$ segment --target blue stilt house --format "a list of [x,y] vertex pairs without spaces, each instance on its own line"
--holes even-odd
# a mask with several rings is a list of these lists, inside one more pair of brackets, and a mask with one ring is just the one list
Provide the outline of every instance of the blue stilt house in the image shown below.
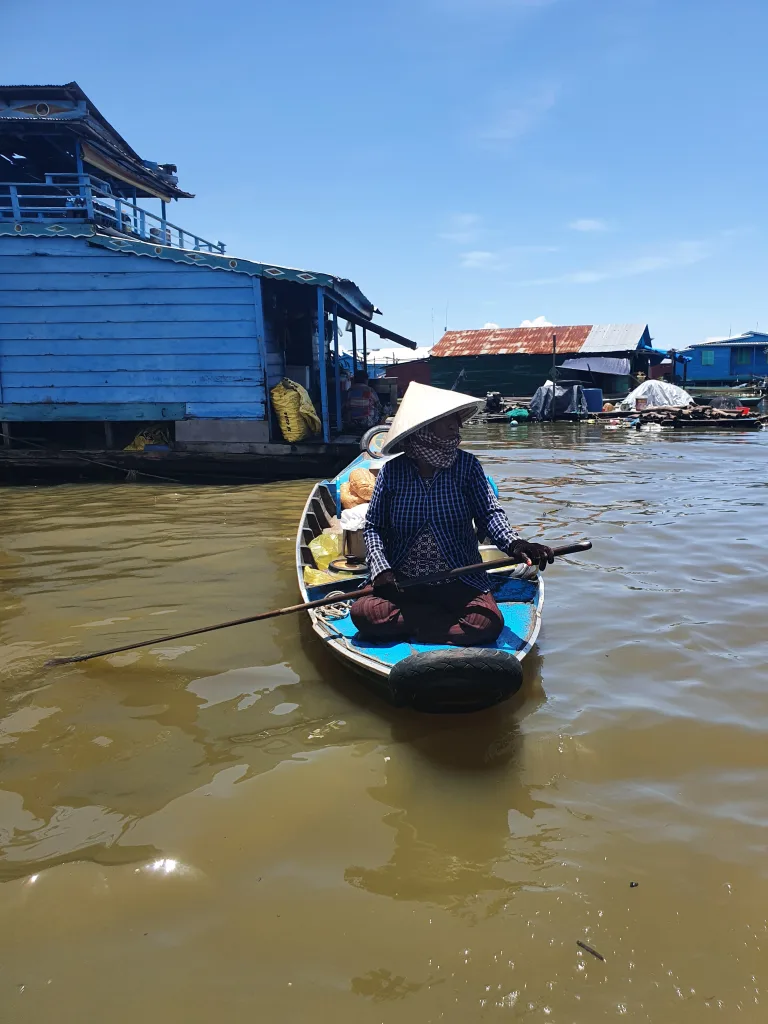
[[[412,348],[415,344],[371,321],[377,310],[353,282],[330,275],[245,260],[226,252],[223,242],[207,239],[177,224],[170,205],[193,197],[179,187],[175,165],[142,160],[74,82],[63,86],[0,86],[0,417],[6,449],[23,447],[22,437],[35,437],[42,447],[121,450],[146,423],[166,423],[173,452],[215,455],[286,455],[286,449],[270,411],[269,390],[287,374],[307,387],[322,417],[323,430],[314,445],[329,447],[342,431],[338,333],[348,323],[365,359],[369,331]],[[291,455],[317,450],[292,447]]]
[[750,331],[738,336],[694,345],[687,349],[685,354],[690,357],[687,369],[687,383],[696,386],[732,386],[768,377],[768,333]]

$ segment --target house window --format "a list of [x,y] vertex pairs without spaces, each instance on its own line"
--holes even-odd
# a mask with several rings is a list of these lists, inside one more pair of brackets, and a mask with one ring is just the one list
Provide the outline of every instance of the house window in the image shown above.
[[736,365],[751,365],[752,359],[752,353],[750,348],[746,347],[737,349],[736,354]]
[[714,365],[714,354],[715,354],[713,349],[703,349],[701,352],[701,365],[706,366],[710,366]]

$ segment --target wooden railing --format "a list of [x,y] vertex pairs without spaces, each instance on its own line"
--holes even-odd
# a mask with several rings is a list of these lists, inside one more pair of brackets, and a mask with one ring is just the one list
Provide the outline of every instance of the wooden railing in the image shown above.
[[145,209],[128,199],[114,195],[108,183],[91,175],[65,174],[46,174],[44,182],[30,183],[0,183],[0,222],[9,220],[23,225],[32,222],[57,223],[65,224],[78,221],[110,228],[122,234],[158,244],[196,251],[204,251],[221,254],[225,253],[225,245],[218,241],[209,241]]

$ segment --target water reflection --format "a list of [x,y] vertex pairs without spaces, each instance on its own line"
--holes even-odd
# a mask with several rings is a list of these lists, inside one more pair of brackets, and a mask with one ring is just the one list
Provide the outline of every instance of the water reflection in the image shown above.
[[[474,917],[498,913],[523,883],[515,877],[515,859],[522,857],[529,867],[547,862],[546,832],[536,833],[533,844],[525,843],[525,852],[510,853],[510,839],[521,833],[529,838],[537,831],[530,826],[538,809],[548,806],[536,799],[521,778],[524,739],[520,722],[545,699],[540,687],[540,656],[535,648],[529,657],[524,688],[512,704],[466,718],[431,718],[425,727],[423,719],[404,717],[393,724],[391,754],[385,757],[385,783],[367,788],[371,797],[386,808],[383,819],[394,832],[394,846],[388,863],[376,868],[351,867],[344,873],[347,883],[393,899],[431,903]],[[527,819],[526,827],[520,828],[521,819]]]

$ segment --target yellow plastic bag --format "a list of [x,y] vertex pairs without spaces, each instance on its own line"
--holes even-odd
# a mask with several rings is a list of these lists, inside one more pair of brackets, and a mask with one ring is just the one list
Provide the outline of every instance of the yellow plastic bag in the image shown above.
[[323,533],[312,540],[309,544],[317,569],[323,570],[327,570],[329,565],[332,560],[340,556],[341,550],[342,534]]
[[344,577],[329,571],[315,569],[305,565],[303,575],[304,582],[309,586],[320,586],[341,581]]
[[280,384],[271,389],[272,405],[275,411],[283,438],[290,443],[296,443],[311,435],[319,434],[323,425],[307,392],[300,384],[284,377]]

